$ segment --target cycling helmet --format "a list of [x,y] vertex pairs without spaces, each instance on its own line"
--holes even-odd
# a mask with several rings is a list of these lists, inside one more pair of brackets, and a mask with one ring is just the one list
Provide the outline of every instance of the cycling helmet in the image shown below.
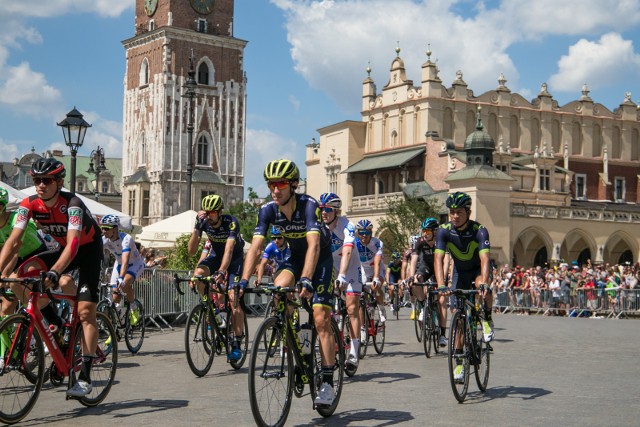
[[0,188],[0,204],[7,206],[9,199],[9,195],[7,190],[3,188]]
[[271,235],[274,236],[281,236],[281,231],[280,233],[279,229],[274,226],[272,226],[271,229]]
[[342,202],[338,195],[334,193],[323,193],[320,197],[320,207],[322,208],[326,207],[336,209],[340,209],[342,205]]
[[118,227],[120,223],[120,220],[118,216],[110,214],[107,214],[101,218],[100,223],[101,227]]
[[201,205],[203,210],[208,211],[218,211],[224,208],[223,198],[218,195],[214,194],[209,194],[211,195],[206,196],[202,199],[202,203]]
[[411,237],[410,235],[409,242],[410,247],[412,250],[415,245],[420,236],[416,235],[412,235]]
[[399,260],[401,258],[401,254],[398,252],[393,252],[392,255],[392,259],[395,260]]
[[438,221],[434,218],[430,217],[425,219],[422,224],[422,228],[423,230],[428,229],[434,229],[438,227],[439,225]]
[[281,180],[298,181],[300,176],[298,168],[295,163],[289,160],[283,159],[270,161],[266,166],[264,170],[264,177],[265,181],[274,180]]
[[360,220],[356,225],[356,229],[359,230],[371,230],[373,229],[373,225],[369,220],[365,219],[364,220]]
[[467,193],[461,192],[454,192],[456,193],[449,194],[446,201],[446,207],[450,209],[463,208],[469,208],[473,202],[470,197]]
[[56,178],[64,178],[66,175],[66,171],[64,165],[59,161],[54,158],[40,158],[33,163],[31,167],[30,173],[32,176],[45,175],[51,175]]

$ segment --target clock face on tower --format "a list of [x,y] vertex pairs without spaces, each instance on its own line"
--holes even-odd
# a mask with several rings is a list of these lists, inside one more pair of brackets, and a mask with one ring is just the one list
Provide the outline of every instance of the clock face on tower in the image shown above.
[[158,0],[145,0],[144,6],[145,12],[146,12],[148,16],[152,16],[155,12],[157,8],[158,2]]
[[212,11],[214,2],[214,0],[190,0],[190,3],[193,9],[197,12],[204,15],[208,14]]

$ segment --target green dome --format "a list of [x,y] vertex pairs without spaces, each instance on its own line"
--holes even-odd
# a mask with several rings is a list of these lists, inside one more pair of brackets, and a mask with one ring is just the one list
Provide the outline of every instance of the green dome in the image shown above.
[[468,135],[465,141],[464,147],[464,151],[475,150],[480,149],[491,150],[492,153],[495,149],[495,143],[493,139],[490,134],[484,131],[484,127],[480,118],[480,114],[478,113],[477,123],[475,131]]

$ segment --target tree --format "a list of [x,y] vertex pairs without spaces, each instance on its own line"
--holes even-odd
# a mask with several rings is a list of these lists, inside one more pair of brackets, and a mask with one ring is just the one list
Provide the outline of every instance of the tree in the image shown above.
[[195,269],[197,261],[198,261],[204,245],[204,239],[201,239],[198,249],[195,255],[191,256],[188,252],[188,243],[192,234],[184,234],[177,239],[176,238],[175,248],[171,249],[166,252],[167,262],[166,268],[178,270],[191,270]]
[[[239,221],[241,234],[243,238],[250,243],[253,235],[254,229],[257,223],[257,220],[259,207],[249,202],[242,202],[234,205],[229,208],[229,214],[233,215]],[[253,189],[249,188],[250,195]]]
[[434,198],[429,199],[417,198],[397,198],[388,201],[388,212],[386,216],[381,219],[379,224],[380,228],[386,230],[380,235],[385,248],[388,248],[389,252],[402,252],[408,245],[409,237],[416,234],[420,228],[422,222],[429,217],[433,217],[438,218],[438,213],[441,209],[441,204]]

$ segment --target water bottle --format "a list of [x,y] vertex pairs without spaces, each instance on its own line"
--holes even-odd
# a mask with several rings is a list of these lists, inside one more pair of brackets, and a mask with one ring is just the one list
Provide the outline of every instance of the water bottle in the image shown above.
[[300,330],[297,332],[298,340],[302,353],[306,355],[311,354],[311,334],[312,330],[310,324],[304,323],[306,324],[301,325]]

